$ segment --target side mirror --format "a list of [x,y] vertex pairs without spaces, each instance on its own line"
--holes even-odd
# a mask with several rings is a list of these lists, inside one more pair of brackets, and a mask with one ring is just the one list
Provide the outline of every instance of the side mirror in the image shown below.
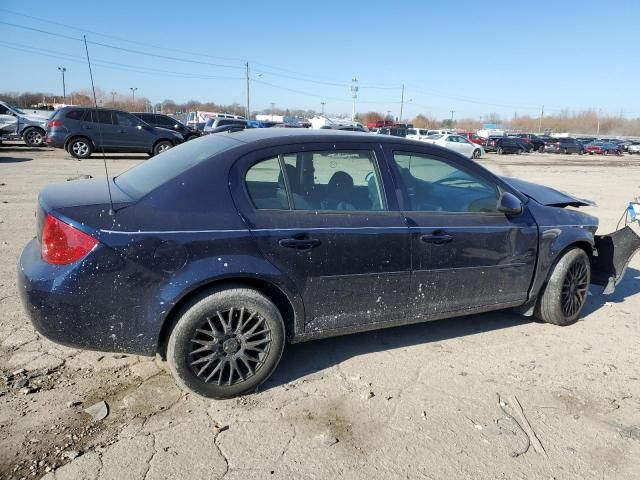
[[501,192],[500,198],[498,200],[497,207],[498,211],[502,212],[508,216],[513,215],[517,215],[522,213],[523,209],[521,201],[514,195],[508,192]]

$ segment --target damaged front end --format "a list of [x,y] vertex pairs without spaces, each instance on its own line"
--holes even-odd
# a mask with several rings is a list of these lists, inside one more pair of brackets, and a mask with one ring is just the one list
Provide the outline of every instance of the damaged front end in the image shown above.
[[603,293],[607,295],[613,293],[616,287],[622,279],[631,260],[635,254],[640,248],[640,237],[629,225],[623,228],[610,234],[600,236],[596,235],[593,255],[591,263],[592,269],[592,283],[603,286],[604,289]]

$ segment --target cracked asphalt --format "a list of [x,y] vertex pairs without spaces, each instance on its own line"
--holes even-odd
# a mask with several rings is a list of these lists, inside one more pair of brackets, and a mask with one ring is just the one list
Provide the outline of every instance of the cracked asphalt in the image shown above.
[[[565,328],[538,323],[509,311],[464,317],[288,346],[275,375],[256,394],[225,401],[209,401],[181,392],[159,359],[75,350],[49,342],[34,331],[22,309],[15,283],[17,257],[35,231],[36,194],[46,183],[86,174],[98,176],[104,172],[100,157],[78,162],[59,150],[27,148],[14,142],[0,146],[0,478],[93,479],[165,479],[169,478],[252,479],[274,478],[579,479],[636,479],[640,470],[640,294],[640,257],[635,259],[615,294],[606,298],[593,286],[582,321]],[[626,203],[639,193],[640,157],[598,157],[533,154],[485,158],[481,162],[499,174],[517,176],[596,200],[600,206],[586,209],[601,218],[601,232],[612,231]],[[142,156],[109,155],[109,171],[115,175],[146,157]],[[109,406],[108,417],[94,422],[84,409],[103,399]]]

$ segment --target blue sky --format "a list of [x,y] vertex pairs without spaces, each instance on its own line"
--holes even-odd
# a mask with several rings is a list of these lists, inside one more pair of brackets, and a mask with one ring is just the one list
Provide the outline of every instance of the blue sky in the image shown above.
[[[24,0],[0,0],[0,57],[2,61],[0,91],[46,91],[61,94],[60,64],[66,66],[67,91],[90,87],[82,42],[5,24],[9,23],[71,37],[87,36],[89,40],[121,49],[89,44],[97,88],[129,94],[129,87],[138,87],[137,93],[155,102],[168,98],[178,101],[193,99],[245,104],[244,60],[250,61],[252,109],[268,108],[272,101],[280,108],[316,108],[325,100],[327,112],[342,113],[352,110],[348,83],[356,76],[361,86],[356,110],[399,113],[401,85],[405,84],[405,118],[423,112],[444,119],[455,109],[455,118],[478,117],[494,111],[504,116],[529,114],[536,117],[544,103],[546,113],[594,108],[610,114],[640,117],[638,42],[637,27],[640,23],[640,5],[635,1],[465,1],[448,2],[338,1],[198,1],[59,1],[30,0],[26,10]],[[120,49],[136,50],[173,59],[138,54]],[[17,15],[10,11],[44,20]]]

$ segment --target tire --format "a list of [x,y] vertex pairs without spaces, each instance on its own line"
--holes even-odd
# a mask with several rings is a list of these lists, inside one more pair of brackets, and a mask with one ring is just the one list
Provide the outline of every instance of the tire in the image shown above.
[[81,159],[85,159],[91,156],[93,152],[93,146],[90,140],[86,138],[82,137],[75,137],[68,142],[67,146],[67,150],[74,158]]
[[567,250],[553,268],[552,272],[542,294],[538,299],[534,313],[537,318],[548,323],[563,326],[569,325],[577,321],[586,301],[591,277],[590,261],[585,251],[578,247]]
[[171,141],[167,140],[160,140],[155,144],[153,148],[152,153],[154,156],[159,154],[173,147],[173,143]]
[[539,154],[540,153],[544,153],[545,149],[544,146],[540,146],[538,149]]
[[563,154],[567,155],[569,153],[567,149],[565,149],[567,148],[563,149]]
[[518,148],[517,152],[515,153],[519,155],[525,152],[524,151],[522,148]]
[[[219,399],[230,398],[253,391],[271,375],[279,363],[285,343],[285,330],[282,317],[276,306],[262,294],[252,289],[239,287],[214,290],[199,296],[183,309],[170,336],[167,349],[167,361],[177,383],[186,391],[208,398]],[[247,349],[249,341],[254,344]]]
[[32,127],[28,127],[22,134],[23,139],[26,144],[31,147],[39,147],[43,145],[45,140],[46,133],[38,128]]
[[497,147],[496,150],[496,152],[498,155],[502,155],[503,154],[503,150],[502,147]]
[[481,157],[481,153],[480,149],[475,149],[472,154],[472,157],[473,159],[477,159]]

